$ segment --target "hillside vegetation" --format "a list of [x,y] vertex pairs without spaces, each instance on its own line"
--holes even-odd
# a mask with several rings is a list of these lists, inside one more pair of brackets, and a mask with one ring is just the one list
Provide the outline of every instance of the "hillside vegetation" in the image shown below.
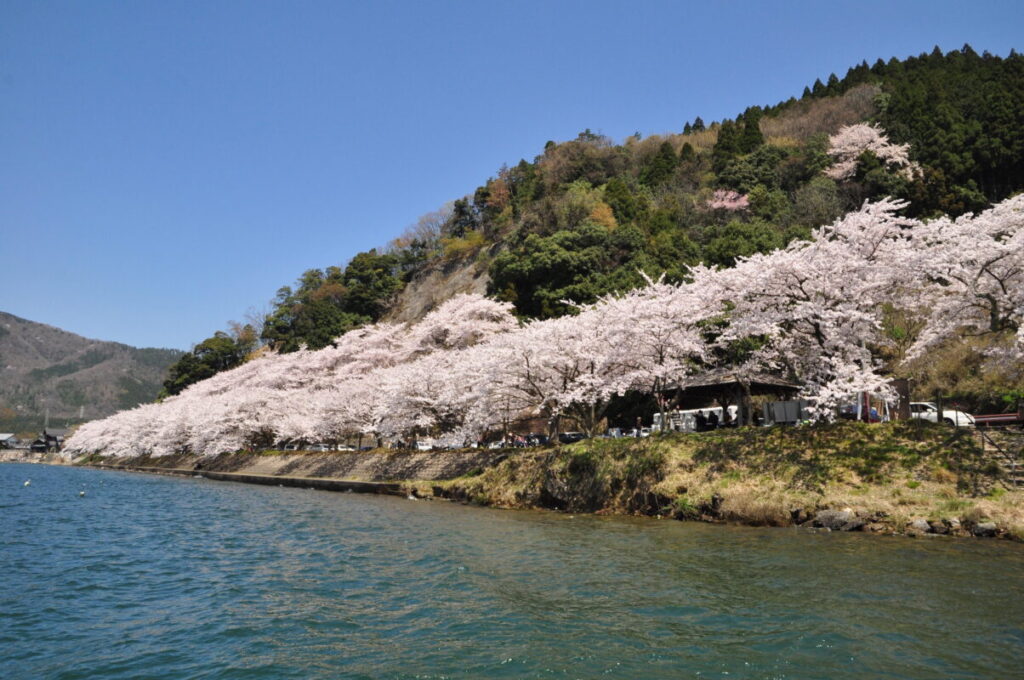
[[179,350],[148,348],[140,349],[117,343],[91,340],[48,325],[33,322],[0,311],[0,432],[38,432],[44,424],[45,411],[49,410],[53,427],[101,417],[154,400],[168,368],[183,355]]
[[[195,381],[243,362],[253,348],[251,333],[279,351],[325,347],[346,331],[385,317],[400,304],[393,318],[406,320],[461,288],[435,272],[487,271],[487,293],[511,304],[523,318],[552,318],[573,312],[567,302],[588,303],[607,293],[641,286],[644,274],[679,282],[695,263],[729,266],[739,257],[775,250],[873,199],[888,195],[909,201],[904,213],[915,218],[976,212],[1024,188],[1024,58],[1013,52],[1003,58],[965,48],[857,65],[840,78],[833,74],[807,87],[802,96],[768,107],[752,106],[733,119],[706,123],[699,118],[685,123],[678,132],[646,137],[636,135],[619,143],[589,130],[566,142],[548,142],[539,156],[502,168],[470,194],[424,217],[385,249],[360,253],[346,266],[307,270],[294,287],[282,287],[262,328],[250,328],[249,341],[236,333],[220,334],[217,353],[201,349],[176,368],[166,386],[172,395]],[[1019,386],[1014,377],[983,371],[977,348],[954,342],[936,351],[915,375],[920,396],[939,391],[976,409],[998,410]],[[845,126],[864,121],[878,124],[895,144],[907,144],[917,172],[901,172],[868,151],[856,160],[856,173],[840,180],[830,177],[829,137]],[[893,334],[911,334],[914,330],[894,319]],[[437,287],[426,294],[408,293],[408,287]]]

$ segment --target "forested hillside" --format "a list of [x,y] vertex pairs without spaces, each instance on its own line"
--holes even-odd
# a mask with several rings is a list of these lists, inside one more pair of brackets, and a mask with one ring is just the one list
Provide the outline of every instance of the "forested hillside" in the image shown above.
[[179,350],[148,348],[139,349],[118,343],[91,340],[51,326],[26,320],[0,311],[0,430],[7,432],[37,431],[42,428],[46,411],[50,413],[52,427],[63,427],[67,424],[104,416],[154,400],[160,388],[160,383],[169,366],[183,356]]
[[[346,267],[308,270],[294,287],[282,287],[262,327],[215,335],[220,352],[198,350],[176,365],[166,386],[169,393],[244,361],[261,341],[282,352],[327,346],[340,334],[386,316],[400,292],[441,272],[467,267],[488,271],[487,292],[527,318],[551,318],[573,312],[567,301],[590,303],[605,293],[641,286],[645,274],[672,282],[686,279],[690,264],[732,265],[738,257],[775,250],[873,199],[890,196],[909,202],[902,212],[914,219],[973,213],[1024,189],[1024,58],[1014,52],[1003,58],[965,48],[853,66],[842,79],[832,74],[806,87],[802,96],[770,106],[752,106],[731,120],[682,122],[678,133],[630,137],[620,143],[588,130],[567,142],[548,141],[538,157],[502,168],[470,194],[428,215],[382,250],[358,254]],[[940,389],[993,403],[1010,388],[984,373],[963,347],[949,347],[931,356],[931,365],[918,376],[923,390]],[[843,157],[839,148],[846,130],[861,123],[860,134],[876,134],[875,145],[853,145],[853,156]],[[913,333],[894,318],[892,333]],[[902,149],[909,158],[895,161]]]

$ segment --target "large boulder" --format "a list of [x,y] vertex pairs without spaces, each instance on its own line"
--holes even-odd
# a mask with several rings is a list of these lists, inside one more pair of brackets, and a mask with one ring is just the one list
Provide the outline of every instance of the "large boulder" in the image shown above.
[[855,517],[853,512],[848,510],[824,510],[818,512],[815,516],[814,521],[814,525],[832,530],[840,530]]
[[997,534],[997,525],[992,522],[985,522],[976,524],[971,531],[975,536],[982,537],[995,537]]
[[930,524],[927,520],[918,518],[910,522],[908,526],[908,530],[923,534],[932,532],[932,528]]
[[859,517],[855,517],[847,522],[841,527],[841,531],[862,531],[867,523],[865,519]]

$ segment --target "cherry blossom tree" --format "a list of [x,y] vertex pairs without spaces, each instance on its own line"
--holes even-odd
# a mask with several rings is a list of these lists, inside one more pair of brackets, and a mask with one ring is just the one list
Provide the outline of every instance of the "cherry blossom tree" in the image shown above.
[[809,241],[795,242],[780,250],[739,259],[735,267],[727,269],[694,268],[694,285],[702,288],[708,298],[718,300],[729,321],[717,341],[721,347],[738,340],[756,339],[761,345],[740,369],[782,370],[799,380],[820,417],[829,417],[835,407],[850,394],[861,391],[889,395],[890,391],[868,346],[879,339],[881,306],[896,295],[907,270],[897,265],[910,249],[902,232],[915,223],[896,214],[905,204],[889,199],[871,204],[815,232]]
[[928,284],[922,288],[923,307],[928,310],[925,328],[908,354],[918,356],[929,347],[957,333],[979,334],[1007,332],[1016,334],[1018,350],[1024,347],[1024,217],[1024,195],[1017,195],[977,215],[967,215],[954,220],[943,218],[917,224],[910,236],[911,247],[916,254],[917,275]]
[[880,126],[861,123],[856,125],[845,126],[829,138],[829,153],[834,159],[833,165],[825,171],[826,176],[838,181],[850,178],[855,174],[859,160],[864,152],[870,151],[881,161],[897,170],[909,180],[920,170],[909,158],[910,144],[895,144],[890,141]]
[[714,210],[717,209],[733,212],[743,210],[749,208],[749,199],[746,195],[730,190],[725,190],[721,189],[715,191],[712,197],[707,203],[707,207]]
[[662,277],[655,281],[644,275],[646,285],[623,294],[606,296],[583,314],[597,314],[608,346],[615,356],[611,363],[621,368],[621,379],[611,388],[618,394],[633,390],[654,395],[665,424],[669,387],[707,363],[710,358],[700,325],[718,310],[710,310],[699,286],[667,284]]

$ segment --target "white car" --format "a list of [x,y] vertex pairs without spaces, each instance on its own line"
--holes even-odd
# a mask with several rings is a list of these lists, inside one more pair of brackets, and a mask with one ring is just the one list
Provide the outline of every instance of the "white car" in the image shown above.
[[[911,418],[926,420],[932,422],[939,422],[939,418],[938,409],[935,403],[929,402],[911,402],[910,406]],[[957,410],[950,410],[944,409],[941,416],[941,420],[946,423],[962,427],[970,427],[975,426],[975,420],[973,416],[967,413]]]

